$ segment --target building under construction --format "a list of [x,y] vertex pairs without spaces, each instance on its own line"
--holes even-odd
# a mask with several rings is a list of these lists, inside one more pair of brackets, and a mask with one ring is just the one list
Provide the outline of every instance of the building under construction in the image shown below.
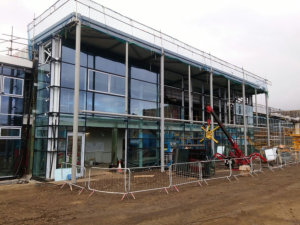
[[[30,112],[21,111],[19,115],[32,114],[34,119],[30,121],[31,143],[24,145],[28,161],[26,165],[32,170],[32,176],[49,179],[54,179],[56,169],[64,162],[72,162],[72,149],[74,145],[77,149],[77,165],[86,166],[98,165],[102,166],[117,165],[117,160],[122,160],[125,167],[139,167],[153,165],[166,165],[173,162],[184,162],[209,158],[215,153],[227,154],[231,148],[222,130],[215,130],[214,137],[218,143],[210,140],[202,140],[204,133],[201,128],[210,117],[205,111],[205,105],[211,105],[226,128],[242,150],[246,156],[255,151],[259,151],[268,146],[291,145],[290,133],[296,120],[274,113],[269,119],[268,88],[269,81],[250,72],[188,45],[160,32],[89,0],[60,0],[52,6],[28,25],[29,45],[29,56],[35,65],[31,74],[34,83],[28,105],[34,105]],[[9,143],[15,134],[20,140],[26,136],[21,136],[21,129],[29,129],[24,121],[19,124],[16,131],[15,125],[5,124],[1,118],[1,144],[0,158],[4,161],[14,160],[14,150]],[[3,79],[0,105],[3,118],[12,114],[3,110],[9,102],[4,101],[7,95],[20,93],[5,93],[9,78],[3,68],[0,79]],[[257,95],[265,95],[265,106],[261,107],[257,102]],[[16,78],[9,84],[24,85],[23,77]],[[212,119],[212,127],[216,126]]]

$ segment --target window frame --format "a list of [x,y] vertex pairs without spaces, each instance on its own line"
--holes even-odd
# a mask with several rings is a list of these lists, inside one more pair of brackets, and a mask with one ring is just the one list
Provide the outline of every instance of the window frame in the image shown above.
[[[1,77],[0,75],[0,78],[2,81],[1,80],[2,86],[1,88],[0,86],[1,90],[0,88],[1,95],[6,96],[14,97],[23,98],[24,94],[24,80],[23,78],[19,78],[13,77],[2,75]],[[6,93],[4,92],[5,86],[4,88],[5,80],[6,78],[11,79],[17,80],[21,80],[22,82],[22,93],[21,95],[17,94],[12,94]]]
[[[0,139],[21,139],[21,131],[22,127],[20,126],[3,126],[1,127],[0,128]],[[17,136],[2,136],[2,129],[13,130],[19,130],[19,135]]]
[[[117,77],[123,79],[124,79],[124,85],[125,83],[125,77],[120,75],[109,73],[106,72],[93,69],[88,69],[87,80],[87,91],[93,92],[95,93],[106,94],[121,97],[125,97],[125,94],[124,92],[124,95],[120,94],[118,94],[111,92],[111,77]],[[107,92],[103,91],[96,90],[92,89],[90,89],[90,71],[107,75],[108,80],[107,83]],[[125,89],[125,85],[124,88]],[[123,91],[125,92],[125,90]]]

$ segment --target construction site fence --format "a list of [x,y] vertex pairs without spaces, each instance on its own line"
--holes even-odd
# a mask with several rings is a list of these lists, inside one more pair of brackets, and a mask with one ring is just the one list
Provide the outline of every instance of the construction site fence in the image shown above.
[[[231,181],[232,177],[238,181],[238,177],[256,175],[266,169],[273,170],[277,168],[282,168],[286,166],[300,163],[300,153],[297,152],[279,157],[279,155],[274,161],[263,163],[260,158],[248,158],[250,157],[219,160],[211,160],[180,163],[176,163],[166,167],[158,166],[127,168],[105,168],[93,167],[89,168],[87,186],[89,191],[113,194],[122,194],[123,196],[136,193],[159,190],[164,190],[168,193],[169,188],[173,188],[179,192],[178,186],[190,184],[197,184],[202,185],[202,183],[208,184],[210,180],[225,179]],[[243,166],[238,166],[239,161],[247,162],[247,165]]]
[[[66,184],[71,188],[69,189],[73,190],[73,187],[79,188],[80,190],[79,195],[85,188],[86,190],[87,183],[87,179],[86,168],[83,166],[79,165],[75,165],[76,169],[76,178],[80,181],[75,184],[76,183],[72,183],[71,178],[72,177],[67,177],[67,180],[65,180],[63,185],[60,187],[63,188]],[[61,178],[63,178],[65,174],[63,169],[72,168],[73,164],[72,163],[62,162],[61,165]],[[72,174],[67,174],[70,175]]]

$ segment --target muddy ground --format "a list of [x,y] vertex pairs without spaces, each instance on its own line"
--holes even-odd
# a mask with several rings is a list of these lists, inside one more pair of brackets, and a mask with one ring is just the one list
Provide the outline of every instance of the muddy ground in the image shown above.
[[56,185],[45,183],[39,183],[4,185],[0,186],[0,224],[84,224],[116,224],[120,225],[129,224],[200,224],[207,225],[211,224],[258,225],[271,225],[300,224],[300,166],[292,166],[282,170],[268,171],[255,177],[243,177],[238,181],[229,182],[225,180],[211,181],[208,186],[199,187],[195,184],[179,187],[179,193],[174,190],[170,190],[169,194],[158,191],[136,194],[136,200],[128,199],[120,201],[121,196],[95,193],[88,199],[89,192],[85,191],[79,196],[77,191],[70,191],[66,185],[62,190]]

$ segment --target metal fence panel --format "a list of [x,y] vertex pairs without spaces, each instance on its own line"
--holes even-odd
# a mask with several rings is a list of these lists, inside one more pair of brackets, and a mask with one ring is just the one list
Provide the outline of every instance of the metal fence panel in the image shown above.
[[90,169],[89,167],[88,185],[88,189],[94,192],[108,193],[113,194],[125,194],[128,192],[128,188],[130,177],[129,169],[119,168],[107,168],[91,167]]
[[201,162],[189,162],[187,163],[180,163],[172,164],[170,168],[171,173],[170,174],[170,180],[171,186],[175,186],[198,182],[200,184],[199,182],[202,181],[202,169]]
[[161,166],[152,166],[150,167],[141,167],[131,168],[129,169],[130,177],[130,181],[128,185],[128,192],[130,193],[134,193],[148,191],[163,189],[166,189],[170,187],[170,172],[168,168],[163,168],[163,172]]
[[231,161],[229,160],[224,160],[226,161],[220,160],[210,160],[206,161],[201,161],[202,169],[202,177],[204,181],[219,179],[226,179],[230,180],[231,174],[232,174],[231,165]]

